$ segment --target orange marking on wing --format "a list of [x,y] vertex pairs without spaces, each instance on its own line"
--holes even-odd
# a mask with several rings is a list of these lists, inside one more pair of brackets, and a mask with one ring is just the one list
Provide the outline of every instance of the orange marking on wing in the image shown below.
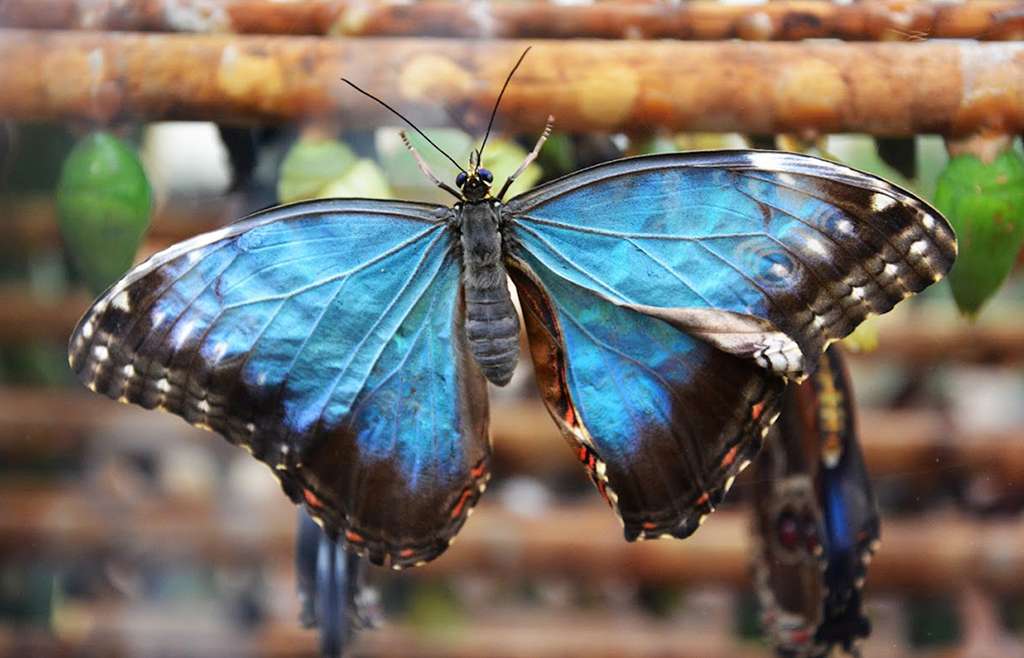
[[588,454],[588,451],[586,447],[581,445],[578,455],[578,458],[581,462],[586,463]]
[[751,416],[753,420],[757,420],[762,415],[765,405],[764,400],[753,405],[751,411]]
[[461,514],[466,503],[472,492],[472,490],[467,488],[462,493],[456,505],[453,509],[450,516],[453,519],[458,518]]
[[567,407],[564,417],[565,423],[571,426],[575,425],[576,419],[574,410],[571,405]]
[[657,524],[653,522],[646,521],[641,524],[643,529],[650,530],[654,529],[657,525]]
[[733,446],[726,454],[721,462],[721,466],[726,467],[730,466],[734,462],[737,455],[739,446]]
[[323,503],[312,491],[308,489],[303,489],[303,495],[305,500],[308,505],[315,508],[319,508],[323,507]]
[[478,479],[482,477],[486,472],[486,466],[484,463],[480,463],[479,465],[471,469],[470,474],[474,479]]
[[405,558],[411,557],[414,553],[414,550],[411,548],[405,548],[407,549],[403,549],[399,552],[399,556]]
[[348,530],[345,532],[345,536],[348,541],[355,543],[362,543],[365,539],[360,535],[352,530]]
[[697,507],[698,506],[702,505],[708,502],[710,497],[708,492],[704,492],[694,503]]
[[600,494],[611,507],[612,504],[608,497],[604,481],[596,480],[596,486]]

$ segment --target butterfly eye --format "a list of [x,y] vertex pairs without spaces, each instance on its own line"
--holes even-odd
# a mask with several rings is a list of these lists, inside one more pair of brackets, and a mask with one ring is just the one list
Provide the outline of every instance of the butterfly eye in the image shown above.
[[491,172],[487,169],[483,168],[478,168],[477,173],[480,179],[487,183],[491,183],[493,180],[493,176]]
[[457,187],[462,188],[467,180],[467,172],[460,172],[456,178],[456,183]]

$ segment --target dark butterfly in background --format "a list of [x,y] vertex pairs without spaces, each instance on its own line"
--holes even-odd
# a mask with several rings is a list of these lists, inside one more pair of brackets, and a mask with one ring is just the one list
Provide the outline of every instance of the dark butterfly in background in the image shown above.
[[868,564],[879,540],[879,516],[857,438],[852,391],[839,348],[831,346],[821,358],[817,371],[801,384],[788,387],[784,394],[780,420],[771,430],[767,446],[758,459],[754,505],[756,534],[755,577],[765,628],[779,656],[790,658],[824,658],[837,646],[848,652],[856,652],[856,642],[869,634],[870,626],[861,609],[861,590]]
[[[508,183],[492,195],[493,175],[479,164],[487,137],[453,187],[439,181],[410,147],[426,175],[459,199],[453,206],[371,199],[314,200],[270,209],[156,253],[104,293],[81,320],[70,340],[70,364],[84,385],[113,399],[165,410],[219,433],[268,465],[291,500],[302,505],[347,549],[399,569],[434,559],[446,549],[486,486],[490,471],[487,383],[505,384],[517,360],[519,325],[505,277],[511,276],[521,305],[538,384],[549,411],[603,497],[621,515],[626,539],[689,536],[720,501],[733,479],[754,457],[779,410],[786,384],[812,374],[826,345],[848,334],[870,313],[881,313],[942,277],[954,261],[955,234],[943,217],[916,196],[869,174],[817,158],[780,152],[726,151],[670,154],[622,159],[584,169],[504,201]],[[521,168],[536,156],[547,131]]]

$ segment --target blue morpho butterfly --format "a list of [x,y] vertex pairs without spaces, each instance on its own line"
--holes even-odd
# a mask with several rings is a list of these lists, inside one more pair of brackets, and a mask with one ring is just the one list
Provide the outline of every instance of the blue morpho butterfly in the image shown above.
[[778,654],[786,658],[825,658],[836,648],[855,653],[857,642],[868,635],[870,626],[861,609],[861,589],[869,562],[879,540],[879,516],[857,438],[852,391],[840,351],[835,346],[826,350],[815,373],[801,384],[787,388],[783,398],[781,418],[769,434],[768,445],[758,459],[755,501],[755,525],[760,535],[755,557],[755,579],[767,632]]
[[165,410],[223,435],[270,466],[285,491],[352,550],[399,569],[435,558],[449,545],[488,482],[490,455],[486,382],[506,384],[517,360],[519,325],[505,277],[510,275],[519,297],[538,383],[549,411],[599,490],[622,519],[626,538],[687,537],[718,504],[735,475],[754,458],[777,411],[787,380],[799,381],[812,371],[825,346],[851,332],[869,313],[881,313],[942,277],[956,253],[954,233],[941,215],[915,196],[873,176],[816,158],[780,152],[732,151],[669,154],[616,160],[577,172],[505,201],[508,185],[540,151],[551,122],[534,149],[496,195],[491,193],[492,174],[479,165],[487,137],[453,187],[439,181],[411,147],[424,173],[459,200],[452,206],[374,199],[320,199],[269,209],[156,254],[109,289],[82,318],[70,341],[70,365],[89,388],[119,400]]

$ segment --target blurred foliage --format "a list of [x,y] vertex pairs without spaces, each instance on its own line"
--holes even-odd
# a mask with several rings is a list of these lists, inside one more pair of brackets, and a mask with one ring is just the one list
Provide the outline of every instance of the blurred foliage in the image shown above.
[[322,137],[305,137],[298,140],[288,152],[281,165],[277,188],[279,203],[287,203],[325,196],[322,192],[327,186],[344,175],[357,161],[357,157],[348,146],[336,140]]
[[8,126],[6,130],[10,163],[4,167],[3,190],[15,193],[26,193],[37,192],[50,193],[56,185],[60,175],[62,164],[75,143],[74,137],[64,125],[47,123],[21,123]]
[[344,198],[394,198],[393,194],[383,171],[372,159],[359,159],[340,176],[327,183],[318,195],[323,197]]
[[53,387],[67,385],[73,382],[74,378],[68,366],[66,348],[64,344],[57,345],[39,342],[34,342],[13,348],[0,349],[0,378],[9,381],[16,381],[20,384]]
[[862,323],[849,335],[842,339],[842,344],[852,351],[861,353],[870,352],[878,348],[879,340],[879,334],[877,320],[877,316],[870,316]]
[[140,161],[134,150],[112,135],[97,131],[79,141],[64,162],[57,188],[57,206],[60,229],[73,263],[89,287],[97,294],[119,278],[131,265],[150,220],[153,205],[151,189]]
[[972,155],[960,155],[951,160],[939,179],[935,197],[936,206],[949,219],[957,233],[960,252],[948,279],[960,311],[971,317],[975,317],[985,302],[996,292],[1015,264],[1024,240],[1024,158],[1012,148],[1000,153],[992,163],[986,163]]
[[962,629],[956,603],[949,598],[939,595],[934,595],[927,599],[914,599],[908,602],[908,612],[909,644],[915,648],[925,648],[950,645],[958,642],[962,636]]
[[[401,142],[396,131],[383,131],[379,131],[378,144],[381,165],[398,197],[416,200],[425,199],[449,204],[454,201],[451,196],[435,187],[419,170],[416,161]],[[491,137],[483,156],[483,166],[491,170],[494,176],[496,192],[503,185],[506,178],[515,171],[525,158],[528,151],[516,143],[505,138]],[[478,145],[469,134],[457,129],[434,129],[429,132],[430,138],[464,168],[468,168],[470,152]],[[406,135],[431,169],[443,181],[453,186],[456,173],[454,164],[417,134],[411,132]],[[540,166],[535,162],[524,171],[506,194],[506,199],[533,187],[541,176]]]
[[564,175],[578,168],[575,149],[572,138],[568,133],[555,131],[549,137],[538,156],[537,162],[546,178]]
[[27,625],[44,626],[48,624],[54,607],[56,590],[55,574],[48,564],[39,562],[30,565],[6,566],[0,568],[0,618],[8,621]]
[[447,584],[441,583],[419,585],[411,594],[410,605],[407,618],[410,624],[427,633],[459,632],[463,615],[459,605],[457,596]]

